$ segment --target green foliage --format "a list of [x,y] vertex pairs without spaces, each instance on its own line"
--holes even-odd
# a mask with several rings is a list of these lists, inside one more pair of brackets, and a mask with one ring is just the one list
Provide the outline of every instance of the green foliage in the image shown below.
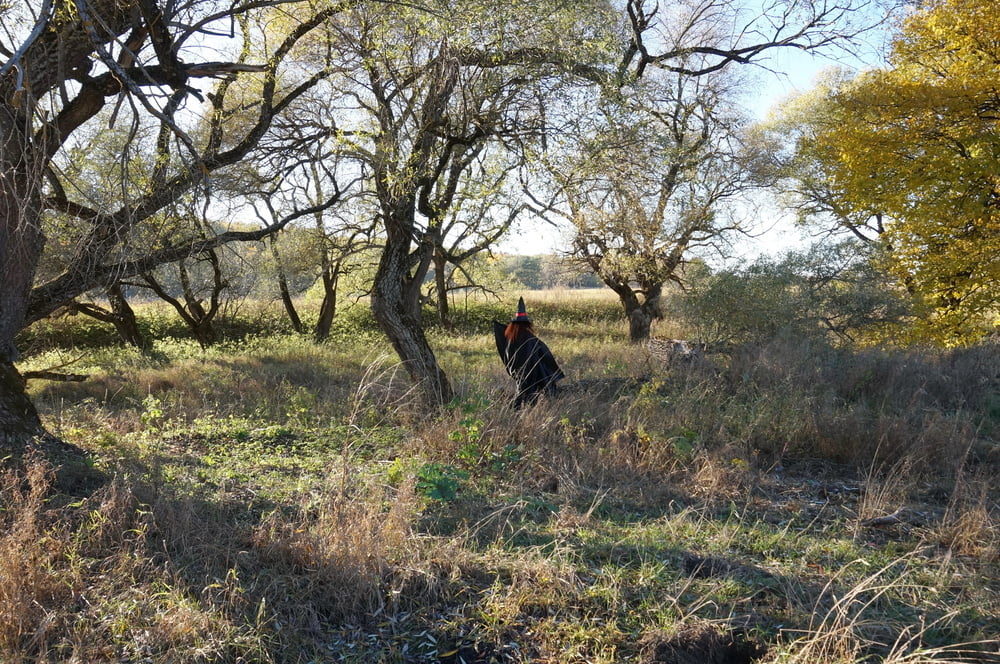
[[428,500],[447,503],[456,499],[462,483],[470,477],[468,472],[453,465],[439,462],[416,462],[411,459],[398,458],[388,467],[387,476],[389,482],[395,486],[401,485],[410,473],[415,478],[414,491],[419,495]]
[[505,262],[508,273],[512,279],[523,288],[533,290],[541,289],[543,286],[543,280],[541,260],[541,256],[522,256],[514,255],[506,258]]
[[150,395],[142,401],[143,410],[140,416],[141,421],[148,427],[156,429],[157,423],[161,421],[164,415],[162,408],[162,401],[154,396]]
[[692,458],[699,444],[700,438],[699,434],[693,430],[685,428],[681,428],[673,432],[668,440],[672,447],[675,454],[682,459],[688,459]]
[[468,479],[468,473],[449,464],[435,463],[427,463],[418,467],[416,475],[417,481],[415,487],[417,491],[429,499],[446,502],[454,500],[457,496],[462,481]]
[[448,432],[448,439],[459,445],[456,455],[457,460],[468,470],[484,470],[489,473],[500,474],[506,472],[522,461],[523,451],[520,445],[508,443],[498,450],[493,449],[488,439],[486,412],[489,402],[485,395],[479,394],[451,404],[451,408],[459,411],[462,415],[457,427]]

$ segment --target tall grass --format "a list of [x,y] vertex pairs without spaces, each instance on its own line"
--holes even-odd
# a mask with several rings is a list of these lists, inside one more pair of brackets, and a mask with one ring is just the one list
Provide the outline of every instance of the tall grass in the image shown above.
[[[512,409],[513,386],[496,358],[487,321],[503,315],[504,305],[472,307],[456,331],[434,328],[429,335],[459,397],[441,412],[424,411],[378,334],[342,334],[327,344],[283,332],[241,333],[206,351],[180,337],[162,337],[145,353],[114,347],[75,347],[92,378],[83,383],[32,386],[49,428],[86,449],[110,480],[89,496],[63,496],[52,482],[53,469],[39,459],[0,477],[0,661],[427,662],[653,662],[666,653],[695,657],[693,645],[751,639],[745,651],[766,662],[863,662],[996,661],[1000,589],[991,570],[997,559],[1000,372],[996,345],[960,350],[858,350],[785,339],[694,362],[669,362],[626,342],[613,300],[571,303],[538,299],[530,305],[537,327],[569,375],[562,393],[531,408]],[[48,363],[74,335],[38,335],[30,363]],[[892,514],[897,521],[873,526],[871,519]]]

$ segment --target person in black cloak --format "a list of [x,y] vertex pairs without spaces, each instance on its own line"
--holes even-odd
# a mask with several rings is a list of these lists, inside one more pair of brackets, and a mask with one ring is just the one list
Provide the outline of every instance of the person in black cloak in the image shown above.
[[507,324],[493,321],[494,335],[498,352],[507,371],[517,382],[518,392],[514,404],[514,408],[520,408],[524,404],[534,404],[542,393],[554,393],[557,388],[557,382],[565,377],[548,347],[535,335],[531,320],[527,315],[524,301],[522,296],[518,302],[516,316]]

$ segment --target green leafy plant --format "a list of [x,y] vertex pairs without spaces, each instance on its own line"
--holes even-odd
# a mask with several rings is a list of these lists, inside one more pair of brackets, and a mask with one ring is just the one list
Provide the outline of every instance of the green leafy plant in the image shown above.
[[163,404],[160,399],[149,394],[142,402],[143,410],[140,416],[141,421],[151,429],[156,430],[164,417]]
[[700,440],[699,434],[695,431],[686,428],[682,428],[675,431],[673,435],[668,440],[677,456],[683,459],[690,459],[693,455],[696,448]]
[[468,478],[468,473],[449,464],[435,463],[426,463],[419,468],[416,475],[417,479],[415,487],[418,493],[430,499],[447,502],[455,499],[462,481]]

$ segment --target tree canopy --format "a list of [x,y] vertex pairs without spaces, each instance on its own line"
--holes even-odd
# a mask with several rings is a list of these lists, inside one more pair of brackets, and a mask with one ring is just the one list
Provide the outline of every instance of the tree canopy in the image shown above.
[[996,83],[1000,69],[1000,6],[980,0],[932,0],[921,4],[901,25],[886,68],[864,72],[853,78],[832,79],[812,92],[805,104],[797,101],[798,181],[813,212],[832,213],[838,224],[882,245],[886,269],[925,307],[923,336],[946,342],[962,342],[975,338],[997,324],[990,319],[1000,298],[1000,182],[998,178],[1000,98]]
[[738,84],[728,72],[713,72],[694,77],[674,72],[657,72],[641,85],[633,85],[627,100],[605,99],[593,111],[572,123],[573,133],[563,141],[569,152],[555,151],[543,159],[553,183],[554,199],[542,207],[563,214],[572,224],[572,255],[589,267],[620,299],[630,323],[630,338],[637,343],[649,337],[651,320],[661,317],[661,296],[666,283],[679,280],[692,250],[723,242],[723,236],[739,227],[738,221],[723,207],[726,200],[750,187],[755,168],[740,134],[744,122],[734,102]]

